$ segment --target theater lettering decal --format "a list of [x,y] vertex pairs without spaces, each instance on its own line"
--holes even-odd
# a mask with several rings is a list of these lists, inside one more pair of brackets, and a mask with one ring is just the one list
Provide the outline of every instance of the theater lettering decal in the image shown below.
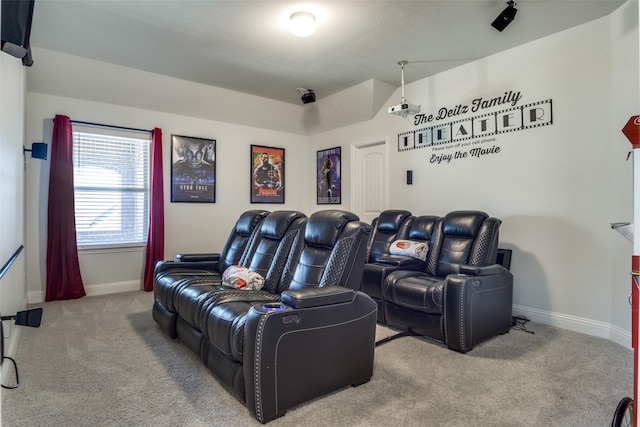
[[[477,98],[467,105],[458,105],[452,108],[442,107],[434,114],[416,114],[414,118],[414,126],[425,126],[418,129],[398,134],[398,151],[406,151],[427,148],[432,152],[428,161],[432,164],[449,163],[455,159],[476,158],[500,153],[502,149],[498,142],[497,135],[530,129],[553,124],[551,99],[517,106],[522,97],[521,93],[510,91],[499,97],[491,98]],[[473,116],[451,121],[445,120],[471,113],[481,113]],[[501,106],[508,107],[492,112],[482,112],[483,110],[494,109]]]

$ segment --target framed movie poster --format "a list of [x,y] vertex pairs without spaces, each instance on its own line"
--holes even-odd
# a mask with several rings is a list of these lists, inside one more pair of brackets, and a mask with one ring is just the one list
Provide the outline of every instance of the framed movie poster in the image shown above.
[[317,204],[341,204],[341,147],[331,148],[332,149],[321,150],[317,152]]
[[255,145],[251,145],[251,203],[284,203],[285,155],[285,150],[281,148],[268,147]]
[[215,203],[216,190],[215,186],[216,158],[216,140],[175,135],[171,135],[171,202],[196,202]]

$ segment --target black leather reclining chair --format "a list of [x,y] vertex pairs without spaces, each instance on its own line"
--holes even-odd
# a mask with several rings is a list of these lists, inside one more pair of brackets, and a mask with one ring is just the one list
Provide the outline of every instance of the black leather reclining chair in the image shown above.
[[[362,290],[378,303],[378,321],[384,323],[385,319],[382,304],[382,290],[387,276],[392,272],[398,270],[409,270],[420,271],[426,269],[426,262],[410,256],[390,255],[389,250],[390,242],[375,252],[375,257],[370,256],[370,261],[365,264],[362,285]],[[407,218],[403,216],[396,216],[395,223],[409,224],[409,229],[395,235],[395,240],[401,239],[430,244],[435,223],[439,217],[427,215],[415,217],[411,216]],[[386,211],[380,215],[380,219],[388,218],[385,222],[390,223],[389,213],[394,211]],[[401,231],[404,226],[398,227]],[[400,213],[405,211],[395,211]]]
[[496,259],[500,221],[483,212],[475,211],[456,211],[448,214],[436,222],[427,259],[426,269],[422,271],[399,270],[390,273],[384,282],[383,297],[384,320],[387,324],[412,334],[425,336],[444,343],[451,349],[464,353],[472,349],[475,345],[492,337],[510,331],[512,317],[513,275],[506,269],[496,263]]
[[270,212],[262,210],[250,210],[243,213],[239,218],[230,233],[224,246],[220,253],[206,253],[178,254],[175,260],[168,260],[157,262],[154,271],[154,292],[155,302],[153,312],[153,317],[160,326],[175,339],[175,330],[176,312],[174,304],[176,295],[183,287],[194,284],[197,278],[220,282],[222,273],[230,266],[239,264],[242,256],[257,232],[261,223]]
[[[365,294],[359,291],[370,227],[348,211],[328,210],[314,213],[300,228],[296,238],[291,244],[279,281],[256,291],[212,288],[207,292],[197,292],[190,286],[184,287],[177,298],[176,334],[194,350],[225,387],[248,407],[249,411],[263,424],[282,415],[289,409],[306,401],[350,385],[358,385],[368,381],[372,374],[376,319],[376,304]],[[283,251],[275,251],[270,264],[278,263]],[[256,250],[247,265],[262,257],[262,251]]]
[[374,263],[378,261],[381,256],[385,256],[389,254],[389,248],[393,241],[400,239],[405,239],[414,218],[410,212],[405,210],[387,210],[380,213],[380,215],[372,221],[372,232],[368,243],[366,263]]

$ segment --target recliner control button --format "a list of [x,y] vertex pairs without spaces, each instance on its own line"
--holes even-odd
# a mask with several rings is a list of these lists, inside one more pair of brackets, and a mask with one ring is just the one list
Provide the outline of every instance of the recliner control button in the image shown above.
[[295,314],[291,315],[283,316],[281,319],[281,323],[284,325],[296,323],[299,319],[299,315]]

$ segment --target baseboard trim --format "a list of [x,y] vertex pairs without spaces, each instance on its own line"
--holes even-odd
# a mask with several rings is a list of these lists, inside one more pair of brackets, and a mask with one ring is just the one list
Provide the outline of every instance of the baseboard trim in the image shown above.
[[102,284],[97,284],[85,286],[85,291],[88,296],[93,296],[117,293],[129,292],[133,291],[137,291],[142,289],[141,281],[137,280],[133,281],[117,282]]
[[[127,281],[98,284],[84,285],[86,296],[94,296],[118,293],[137,291],[142,289],[141,281],[137,280],[132,281]],[[27,299],[29,304],[35,304],[44,302],[44,291],[32,291],[27,293]]]
[[631,350],[631,332],[617,326],[607,323],[565,314],[557,313],[514,304],[513,307],[513,316],[521,315],[529,319],[534,322],[557,327],[589,335],[608,339]]

